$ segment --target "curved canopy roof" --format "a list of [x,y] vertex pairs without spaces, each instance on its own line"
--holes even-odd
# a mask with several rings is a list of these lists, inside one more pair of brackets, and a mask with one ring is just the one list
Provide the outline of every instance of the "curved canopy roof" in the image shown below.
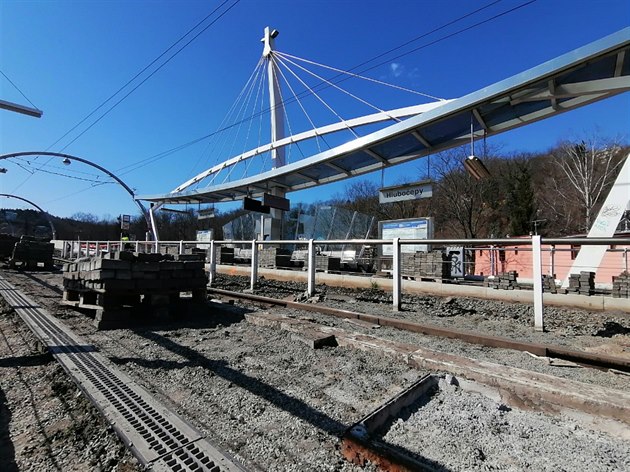
[[304,189],[366,173],[421,157],[469,142],[471,135],[471,115],[473,119],[473,135],[475,139],[500,133],[630,90],[630,27],[521,73],[455,100],[446,102],[430,110],[360,138],[285,166],[250,177],[194,190],[175,191],[161,195],[141,196],[137,199],[165,203],[204,203],[230,201],[249,196],[257,196],[276,187],[288,192]]

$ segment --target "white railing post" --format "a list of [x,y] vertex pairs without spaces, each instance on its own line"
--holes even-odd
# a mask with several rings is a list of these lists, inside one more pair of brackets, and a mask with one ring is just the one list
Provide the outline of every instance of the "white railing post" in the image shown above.
[[626,248],[625,247],[623,251],[624,265],[624,271],[627,272],[628,272],[628,258],[627,253],[628,255],[628,249]]
[[550,249],[550,275],[554,276],[555,278],[555,251],[556,253],[555,245],[552,245]]
[[256,238],[252,242],[251,266],[251,274],[250,287],[253,292],[255,287],[258,277],[257,273],[258,271],[258,251],[256,242]]
[[111,251],[111,242],[108,240],[106,244],[106,249],[109,254]]
[[308,263],[307,270],[308,270],[307,275],[308,282],[307,287],[307,293],[309,297],[313,296],[315,292],[315,276],[316,272],[315,261],[314,240],[310,238],[308,242],[308,246],[307,263]]
[[543,296],[542,273],[541,242],[541,236],[536,235],[532,237],[532,261],[533,273],[534,305],[535,329],[538,331],[544,331],[543,314]]
[[215,243],[213,239],[210,243],[210,257],[209,264],[210,262],[209,275],[209,285],[211,286],[216,276],[216,256]]
[[78,249],[77,254],[77,258],[81,258],[82,257],[81,250],[81,241],[79,238],[77,241]]
[[180,240],[179,245],[179,255],[183,254],[184,252],[184,244],[183,240]]
[[[139,251],[139,241],[136,240],[135,243],[135,252],[138,253]],[[122,247],[122,243],[121,241],[121,245]]]
[[402,283],[401,268],[401,255],[400,238],[393,238],[392,245],[393,243],[393,267],[392,265],[393,273],[393,311],[399,311],[401,307],[401,287]]
[[154,253],[159,253],[159,241],[157,240],[155,240],[154,247]]
[[96,242],[95,249],[95,256],[97,256],[98,257],[100,253],[100,241],[97,240]]

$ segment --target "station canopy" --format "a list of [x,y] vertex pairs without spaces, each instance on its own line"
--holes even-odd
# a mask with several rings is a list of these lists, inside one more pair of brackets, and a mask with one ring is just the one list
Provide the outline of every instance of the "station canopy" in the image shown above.
[[241,199],[246,196],[259,196],[273,188],[279,188],[286,192],[297,191],[367,173],[422,157],[469,142],[471,138],[471,122],[473,139],[479,139],[532,123],[630,90],[630,27],[521,73],[455,100],[449,101],[428,111],[349,142],[290,164],[243,179],[196,189],[149,196],[139,196],[139,200],[174,204],[223,202]]

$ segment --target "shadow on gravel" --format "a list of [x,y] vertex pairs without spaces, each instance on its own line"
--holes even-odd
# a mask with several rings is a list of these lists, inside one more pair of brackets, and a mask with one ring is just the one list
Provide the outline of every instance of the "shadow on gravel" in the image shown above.
[[28,272],[22,272],[22,275],[26,276],[26,277],[35,282],[60,295],[63,294],[63,290],[60,288],[51,284]]
[[10,438],[9,430],[9,426],[11,419],[11,413],[7,405],[7,400],[3,390],[0,387],[0,470],[7,472],[18,472],[17,464],[15,462],[15,450]]
[[140,333],[147,330],[174,331],[184,328],[193,329],[210,329],[220,327],[229,327],[230,325],[237,324],[245,320],[245,314],[255,311],[243,307],[216,303],[208,301],[202,307],[189,305],[187,309],[184,302],[181,314],[159,318],[150,314],[141,314],[135,318],[135,321],[130,321],[128,328]]
[[594,336],[610,338],[615,335],[620,334],[624,335],[626,334],[630,334],[630,329],[624,326],[619,323],[612,321],[607,321],[604,323],[604,327],[595,333]]
[[[227,362],[210,359],[190,348],[152,331],[134,330],[136,334],[188,360],[183,362],[176,361],[153,360],[134,358],[109,358],[114,362],[119,364],[131,362],[150,369],[178,369],[184,367],[200,367],[211,370],[214,374],[251,393],[263,399],[294,416],[331,435],[341,439],[348,426],[314,408],[303,401],[287,394],[268,384],[258,379],[245,374],[229,366]],[[403,454],[415,457],[432,466],[433,470],[441,472],[450,472],[440,464],[418,455],[401,447],[395,447]]]
[[9,357],[0,359],[0,368],[30,367],[35,366],[41,366],[50,363],[53,359],[50,354],[46,353],[41,354],[34,354],[25,356]]

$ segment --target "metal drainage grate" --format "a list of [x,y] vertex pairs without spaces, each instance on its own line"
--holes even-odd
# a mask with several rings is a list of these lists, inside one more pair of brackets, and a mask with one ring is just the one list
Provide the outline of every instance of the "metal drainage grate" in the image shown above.
[[0,293],[30,328],[50,350],[53,355],[100,411],[142,464],[155,471],[203,471],[218,472],[245,471],[246,469],[201,436],[199,432],[169,409],[155,401],[150,394],[119,370],[107,364],[104,357],[94,351],[93,346],[89,346],[61,322],[53,317],[0,276]]

